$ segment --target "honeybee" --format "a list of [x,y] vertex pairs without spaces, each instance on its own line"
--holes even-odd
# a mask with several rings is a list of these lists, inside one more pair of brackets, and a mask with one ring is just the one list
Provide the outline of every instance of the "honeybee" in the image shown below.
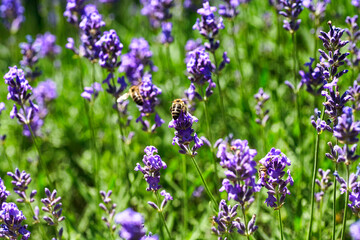
[[187,107],[183,100],[179,99],[175,99],[172,103],[171,108],[170,106],[170,111],[174,120],[177,120],[179,117],[181,112],[183,112],[185,115],[187,112]]
[[259,174],[259,178],[263,178],[262,177],[266,178],[267,176],[267,168],[265,166],[261,165],[259,168],[258,173]]
[[136,104],[141,106],[145,103],[144,102],[143,98],[140,93],[139,88],[140,85],[134,85],[136,86],[132,86],[129,90],[130,91],[121,96],[117,99],[117,102],[121,102],[128,98],[130,96]]

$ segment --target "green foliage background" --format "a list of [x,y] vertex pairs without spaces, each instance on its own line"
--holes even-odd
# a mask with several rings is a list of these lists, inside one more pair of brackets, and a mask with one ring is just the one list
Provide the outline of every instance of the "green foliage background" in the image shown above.
[[[186,75],[185,54],[184,45],[189,38],[202,38],[192,27],[197,17],[196,12],[183,9],[180,1],[176,1],[176,7],[172,10],[175,42],[169,46],[171,62],[166,53],[166,49],[157,39],[159,31],[151,29],[147,18],[140,14],[141,7],[138,1],[118,1],[113,4],[97,4],[106,24],[104,30],[115,29],[124,45],[123,53],[127,52],[132,38],[143,37],[149,42],[153,55],[153,61],[159,70],[153,73],[153,82],[163,90],[157,110],[166,123],[153,134],[145,133],[135,120],[140,112],[131,101],[128,112],[134,117],[128,131],[134,131],[135,135],[131,143],[126,145],[127,157],[123,157],[117,122],[117,115],[112,108],[113,99],[104,90],[92,106],[81,98],[82,84],[89,86],[94,79],[101,83],[107,73],[97,64],[93,65],[87,60],[74,57],[72,52],[64,47],[69,36],[79,42],[78,32],[62,15],[65,8],[65,1],[25,0],[26,20],[17,34],[12,35],[0,24],[0,70],[4,76],[9,66],[18,65],[21,58],[18,44],[25,41],[26,34],[33,36],[48,31],[57,36],[57,44],[62,47],[62,52],[55,60],[41,59],[38,65],[43,72],[40,78],[30,84],[34,87],[41,81],[50,78],[57,83],[58,98],[52,103],[43,128],[43,137],[39,140],[42,157],[56,182],[58,194],[62,197],[64,221],[64,239],[109,239],[109,234],[105,225],[101,220],[103,213],[98,206],[101,201],[96,185],[94,163],[96,155],[92,147],[92,136],[85,110],[85,105],[89,106],[92,113],[100,164],[100,190],[113,190],[112,200],[117,204],[117,213],[131,207],[145,216],[145,228],[165,239],[158,214],[148,206],[147,201],[155,201],[153,193],[146,191],[146,184],[141,173],[133,171],[136,163],[141,162],[144,148],[150,144],[158,148],[159,154],[169,167],[161,172],[161,185],[175,198],[167,207],[165,213],[168,225],[175,239],[217,239],[210,232],[212,211],[206,192],[199,198],[190,197],[194,190],[202,184],[190,160],[178,153],[178,147],[171,144],[174,131],[166,126],[171,119],[169,107],[173,99],[183,97],[183,92],[191,85]],[[219,106],[219,96],[216,88],[208,104],[213,141],[233,133],[235,138],[247,139],[251,148],[258,150],[256,160],[260,160],[272,147],[278,148],[287,155],[292,162],[290,169],[295,182],[282,210],[285,239],[304,239],[310,217],[311,176],[315,141],[315,131],[309,122],[315,106],[321,108],[322,97],[316,100],[302,88],[300,95],[302,139],[298,132],[294,95],[284,83],[285,79],[293,82],[292,40],[290,34],[282,28],[283,17],[278,17],[273,8],[264,0],[253,0],[247,5],[241,5],[239,14],[234,23],[239,55],[237,60],[232,37],[231,23],[225,19],[225,29],[220,31],[221,46],[217,54],[218,61],[223,51],[227,51],[232,62],[221,72],[220,81],[225,96],[226,122],[222,121]],[[2,80],[0,84],[0,100],[6,103],[7,110],[2,113],[0,132],[7,135],[6,143],[0,149],[2,162],[0,176],[11,190],[10,178],[5,174],[17,167],[30,173],[33,179],[30,188],[38,190],[36,205],[41,205],[40,198],[45,198],[44,187],[48,187],[46,177],[39,169],[36,150],[29,139],[22,135],[22,126],[8,117],[13,104],[6,100],[7,88]],[[252,239],[279,239],[277,214],[265,205],[266,192],[263,188],[247,213],[247,219],[256,212],[258,229]],[[309,17],[309,11],[305,8],[300,16],[302,23],[296,35],[298,60],[297,71],[304,68],[303,64],[314,55],[314,23]],[[333,0],[327,9],[325,18],[321,27],[328,32],[327,20],[331,20],[335,26],[346,27],[345,18],[360,12],[347,0]],[[222,181],[215,182],[210,147],[203,146],[196,158],[217,200],[226,198],[226,194],[218,192]],[[332,187],[325,195],[322,219],[319,219],[319,207],[315,208],[314,239],[318,239],[319,223],[323,223],[323,239],[330,239],[332,222]],[[253,96],[261,86],[271,97],[265,106],[270,109],[270,119],[264,132],[255,122],[255,100]],[[324,157],[328,141],[335,139],[328,133],[323,133],[320,144],[320,168],[333,170],[333,164]],[[199,102],[194,114],[200,121],[194,125],[197,135],[208,137],[203,105]],[[187,188],[189,225],[187,233],[183,232],[183,193],[182,182],[185,176],[188,182]],[[32,218],[28,207],[20,204],[19,208],[25,212],[33,240],[41,238],[38,226],[31,226]],[[350,86],[359,72],[359,68],[351,71],[342,78],[340,88],[342,92]],[[336,229],[340,232],[344,197],[338,193],[337,212],[340,218]],[[132,183],[131,188],[127,189],[125,172],[129,172]],[[187,176],[181,174],[182,161],[187,162]],[[8,201],[15,201],[16,197],[13,191]],[[219,176],[224,177],[223,170],[218,166]],[[322,47],[321,40],[316,40],[317,47]],[[239,63],[245,73],[241,78]],[[348,221],[349,226],[355,219],[353,215]],[[340,175],[344,176],[344,168],[340,167]],[[49,236],[53,235],[51,228],[47,228]],[[219,1],[211,1],[211,5],[218,5]],[[350,169],[356,172],[356,163]],[[239,235],[232,239],[244,238]],[[6,159],[7,155],[13,166]]]

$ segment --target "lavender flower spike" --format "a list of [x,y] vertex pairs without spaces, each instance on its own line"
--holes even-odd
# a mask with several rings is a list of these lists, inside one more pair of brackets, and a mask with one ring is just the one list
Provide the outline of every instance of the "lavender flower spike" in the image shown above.
[[120,224],[122,227],[119,232],[119,236],[124,239],[127,240],[138,240],[142,239],[145,235],[144,223],[144,219],[142,215],[140,213],[136,212],[130,208],[129,208],[119,213],[115,216],[115,223]]
[[112,202],[112,200],[110,197],[112,193],[112,192],[110,189],[107,193],[103,191],[100,191],[100,193],[103,203],[100,203],[99,206],[106,214],[106,217],[103,216],[101,219],[103,220],[108,228],[111,232],[111,235],[116,229],[116,225],[112,225],[112,222],[114,218],[115,214],[116,204]]
[[330,182],[330,178],[329,173],[330,175],[330,169],[329,169],[325,171],[321,169],[318,169],[319,174],[320,176],[320,180],[316,179],[315,181],[318,186],[319,186],[321,192],[315,193],[316,202],[317,200],[319,202],[323,198],[325,191],[334,183]]
[[264,104],[269,100],[270,96],[264,92],[262,88],[260,88],[257,94],[253,95],[256,100],[257,104],[255,108],[256,110],[256,115],[259,117],[255,120],[256,122],[256,123],[264,127],[265,127],[266,124],[269,118],[269,111],[267,108],[265,111],[264,106]]
[[334,135],[341,143],[348,144],[352,144],[356,143],[360,139],[356,138],[360,131],[360,121],[355,121],[352,111],[353,110],[349,107],[344,107],[343,112],[343,113],[338,119],[338,123],[334,128]]
[[314,114],[315,115],[311,116],[311,123],[318,133],[319,134],[326,130],[326,131],[333,132],[332,128],[330,127],[330,123],[323,120],[321,120],[321,111],[319,111],[316,107],[314,110]]
[[280,0],[281,5],[282,3],[283,9],[278,13],[281,15],[285,17],[286,18],[283,22],[283,28],[288,31],[292,34],[298,30],[302,19],[298,19],[299,16],[303,9],[302,4],[302,0]]
[[287,194],[291,194],[286,185],[293,185],[293,180],[290,174],[290,170],[287,170],[288,177],[285,181],[283,178],[285,175],[285,167],[291,165],[290,160],[278,149],[272,148],[268,154],[264,158],[259,161],[266,169],[266,174],[262,174],[261,178],[259,181],[268,191],[268,197],[265,202],[268,206],[273,208],[277,210],[281,208],[285,202],[285,198]]
[[107,31],[103,33],[103,35],[98,42],[94,45],[100,48],[99,58],[99,62],[100,66],[106,69],[111,72],[114,72],[116,68],[117,68],[121,65],[120,57],[123,46],[123,45],[120,41],[118,36],[115,30],[111,29],[111,30],[107,32]]
[[166,169],[167,167],[166,163],[162,161],[160,156],[156,154],[155,155],[153,154],[158,152],[158,150],[153,146],[147,146],[144,150],[145,154],[143,158],[143,162],[145,165],[143,168],[138,162],[135,168],[135,171],[141,171],[144,175],[145,180],[146,180],[149,185],[149,187],[145,190],[150,191],[156,191],[162,187],[159,185],[160,179],[160,170],[162,169]]
[[[350,225],[350,234],[352,238],[352,240],[360,240],[360,220],[357,220],[357,221]],[[359,2],[359,8],[360,6],[360,0]]]
[[12,240],[19,239],[20,236],[22,240],[26,240],[30,238],[30,233],[27,229],[27,225],[22,225],[22,222],[26,219],[22,212],[18,208],[15,203],[8,203],[4,202],[1,206],[0,215],[0,219],[2,223],[0,226],[0,237]]
[[11,182],[14,187],[14,192],[19,195],[20,198],[15,201],[20,202],[30,203],[35,201],[35,199],[34,198],[37,192],[38,191],[34,190],[31,192],[29,198],[26,194],[26,191],[31,183],[32,179],[29,174],[24,171],[20,172],[21,171],[17,168],[16,167],[15,172],[16,173],[9,172],[6,174],[14,179]]
[[2,0],[2,2],[0,6],[0,19],[1,17],[7,29],[9,29],[12,33],[16,33],[19,29],[20,28],[20,24],[25,20],[24,14],[25,10],[21,3],[21,0]]
[[3,181],[0,177],[0,207],[5,201],[6,203],[7,198],[10,194],[10,192],[8,191],[6,191],[6,186],[5,186]]
[[103,90],[100,83],[95,82],[95,83],[90,86],[92,87],[86,87],[85,86],[84,91],[80,96],[87,100],[90,101],[93,99],[95,100],[97,98],[100,91],[104,91]]

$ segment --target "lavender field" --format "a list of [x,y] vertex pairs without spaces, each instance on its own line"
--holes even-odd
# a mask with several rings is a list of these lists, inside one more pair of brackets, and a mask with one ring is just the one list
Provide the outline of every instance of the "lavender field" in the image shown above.
[[0,70],[4,80],[0,86],[0,239],[34,239],[69,240],[96,239],[155,240],[216,239],[220,240],[325,239],[360,239],[360,151],[357,147],[360,130],[360,14],[360,0],[104,0],[0,0]]

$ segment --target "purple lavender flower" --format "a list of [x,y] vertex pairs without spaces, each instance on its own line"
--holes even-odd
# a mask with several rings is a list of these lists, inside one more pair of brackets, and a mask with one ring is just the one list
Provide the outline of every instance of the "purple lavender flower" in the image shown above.
[[0,236],[1,238],[12,239],[17,239],[21,236],[21,240],[26,240],[30,238],[30,233],[27,229],[27,225],[22,225],[22,222],[26,219],[22,212],[23,211],[20,211],[15,203],[7,203],[5,202],[1,204],[0,217],[3,223],[0,226]]
[[16,173],[9,172],[6,174],[14,179],[11,182],[14,187],[14,192],[19,195],[20,198],[15,201],[22,203],[24,203],[22,202],[29,203],[33,202],[36,200],[34,198],[37,193],[36,189],[30,192],[29,198],[26,194],[26,189],[27,191],[28,187],[32,180],[30,176],[30,174],[26,173],[23,169],[22,173],[17,167],[14,172]]
[[349,87],[348,94],[351,96],[350,101],[354,102],[353,103],[352,108],[357,111],[359,111],[360,109],[360,85],[358,85],[358,81],[356,79],[354,82],[354,85]]
[[343,110],[343,114],[339,117],[338,118],[338,123],[334,128],[334,135],[340,142],[349,145],[347,144],[352,144],[356,143],[360,139],[356,138],[360,131],[360,122],[354,120],[354,115],[353,117],[352,109],[349,107],[344,107]]
[[120,41],[118,36],[115,30],[111,29],[108,33],[107,31],[103,33],[103,35],[98,42],[94,45],[100,49],[99,58],[99,62],[100,66],[106,69],[111,72],[114,72],[116,67],[117,68],[120,66],[121,62],[119,58],[120,58],[123,45]]
[[39,76],[41,75],[41,71],[39,71],[38,67],[35,66],[39,59],[41,47],[43,46],[34,41],[33,38],[29,35],[26,36],[27,42],[24,42],[20,43],[21,54],[23,55],[21,62],[20,60],[20,65],[24,68],[26,73],[25,76],[30,79],[33,80]]
[[239,14],[239,10],[238,12],[237,8],[240,4],[240,0],[224,0],[222,1],[226,4],[219,4],[219,9],[218,11],[219,15],[225,18],[233,19]]
[[324,18],[325,12],[327,5],[332,1],[328,0],[317,0],[315,3],[314,0],[303,0],[301,4],[311,12],[310,17],[313,20],[319,19],[320,20]]
[[97,97],[100,91],[104,91],[103,90],[100,83],[95,82],[95,83],[90,86],[92,87],[86,87],[85,86],[84,91],[80,96],[87,100],[90,101],[93,99],[95,100]]
[[95,6],[91,5],[92,7],[87,10],[79,25],[79,26],[82,31],[81,38],[82,44],[79,51],[80,56],[87,58],[91,61],[96,61],[99,56],[100,48],[95,44],[101,39],[101,33],[100,28],[105,26],[105,22],[102,20],[102,16],[97,10]]
[[[236,226],[241,226],[241,228],[245,229],[245,225],[241,222],[239,217],[235,217],[237,216],[237,209],[239,205],[235,204],[232,208],[231,205],[227,205],[225,200],[221,200],[219,204],[219,209],[218,216],[214,216],[212,217],[214,222],[212,227],[211,229],[213,233],[219,237],[218,239],[222,240],[224,235],[236,231]],[[218,225],[216,227],[213,225]]]
[[164,197],[164,198],[160,206],[160,207],[156,204],[150,201],[149,200],[148,204],[155,209],[160,212],[162,212],[167,204],[170,200],[173,200],[173,198],[170,193],[168,193],[164,190],[162,190],[160,194]]
[[202,44],[202,40],[200,39],[192,40],[194,39],[189,39],[186,44],[185,47],[186,55],[185,59],[185,63],[188,63],[190,61],[191,55],[190,53],[196,49],[199,48],[204,48],[204,46]]
[[152,235],[152,234],[150,231],[148,236],[145,236],[140,239],[141,240],[159,240],[159,237],[156,235]]
[[228,142],[226,140],[219,143],[218,148],[217,156],[220,160],[220,165],[224,168],[226,168],[225,174],[226,178],[223,180],[222,185],[224,185],[220,188],[220,192],[225,190],[228,194],[228,200],[233,199],[238,202],[244,208],[246,204],[250,205],[254,200],[253,193],[259,191],[261,187],[255,181],[255,176],[257,172],[256,168],[256,162],[253,160],[257,153],[255,149],[250,149],[247,140],[236,139],[231,141],[230,151],[227,150],[228,146]]
[[0,177],[0,207],[5,201],[6,203],[7,198],[10,194],[10,192],[8,191],[6,191],[6,186],[5,186],[3,181]]
[[[172,144],[175,145],[175,142],[180,148],[179,153],[183,154],[196,155],[197,153],[196,151],[203,145],[203,141],[199,138],[192,127],[193,123],[198,121],[198,119],[190,114],[191,113],[185,113],[181,111],[179,118],[175,120],[173,119],[170,121],[168,127],[170,128],[174,128],[175,130],[175,136],[173,139]],[[191,149],[190,145],[193,141],[193,145]]]
[[124,90],[126,89],[127,85],[123,76],[118,78],[116,82],[120,85],[119,88],[116,86],[113,78],[114,78],[114,74],[110,72],[107,77],[102,83],[104,84],[106,83],[108,87],[106,90],[108,93],[114,96],[114,98],[119,98],[119,97]]
[[282,0],[269,0],[269,4],[274,7],[277,12],[281,11],[283,9],[283,5]]
[[298,71],[302,79],[301,80],[302,85],[305,85],[308,92],[315,96],[320,95],[326,82],[321,70],[317,65],[314,70],[312,66],[315,59],[311,58],[310,57],[310,62],[303,64],[308,68],[308,72],[306,72],[302,70]]
[[174,6],[174,0],[140,0],[140,3],[144,6],[141,10],[141,14],[148,17],[150,23],[153,28],[159,28],[161,25],[161,23],[166,21],[172,17],[170,13],[170,9]]
[[256,122],[256,123],[264,127],[265,127],[266,124],[269,118],[269,111],[267,108],[265,111],[264,106],[264,104],[269,100],[270,96],[265,93],[262,88],[260,88],[257,94],[253,95],[256,100],[257,104],[255,108],[256,110],[256,115],[259,117],[255,120]]
[[219,65],[217,70],[220,71],[228,64],[230,63],[230,59],[227,55],[227,52],[224,52],[222,57],[223,59]]
[[[65,216],[61,216],[62,214],[62,208],[61,197],[56,197],[57,193],[58,192],[54,189],[52,193],[49,189],[45,188],[45,190],[46,198],[40,200],[45,205],[42,208],[43,211],[48,213],[51,215],[47,216],[44,216],[43,219],[51,226],[56,226],[61,222],[65,220]],[[61,239],[63,228],[61,227],[58,233],[60,239]]]
[[357,46],[357,42],[359,42],[360,38],[360,32],[359,27],[357,23],[358,17],[356,14],[353,18],[349,17],[349,15],[346,19],[346,23],[348,24],[349,28],[344,30],[348,36],[349,41],[349,45],[350,59],[345,60],[349,66],[358,66],[360,61],[360,50]]
[[173,42],[174,40],[173,36],[171,35],[173,26],[171,22],[164,22],[161,24],[162,30],[162,32],[160,40],[162,44],[169,44]]
[[213,6],[210,6],[209,2],[204,0],[203,4],[203,8],[198,9],[197,12],[200,16],[201,14],[201,19],[197,19],[197,20],[193,27],[194,30],[198,30],[209,42],[208,42],[204,44],[207,51],[214,52],[220,45],[220,41],[215,39],[219,31],[219,30],[224,28],[223,20],[222,17],[216,18],[214,14],[215,11],[216,13],[217,8]]
[[341,147],[337,145],[333,146],[334,145],[330,142],[328,142],[328,144],[330,148],[330,152],[325,154],[327,158],[331,160],[336,163],[339,163],[344,162],[346,166],[357,160],[360,156],[358,155],[356,155],[356,151],[357,145],[353,145],[350,149],[348,145],[346,145],[343,147]]
[[11,32],[16,33],[20,27],[20,25],[25,19],[24,14],[25,10],[21,3],[21,0],[2,0],[2,2],[0,6],[0,17],[3,21],[6,28],[10,30]]
[[351,2],[353,6],[356,6],[354,7],[360,8],[360,0],[352,0]]
[[285,17],[286,18],[283,22],[283,28],[288,31],[292,34],[298,30],[302,19],[298,19],[299,16],[303,9],[302,4],[302,0],[280,0],[280,3],[283,5],[283,9],[278,13],[281,15]]
[[318,179],[315,180],[316,183],[319,187],[321,192],[315,193],[316,202],[317,200],[318,202],[322,200],[324,194],[327,190],[327,189],[334,183],[330,182],[330,178],[329,173],[330,175],[330,169],[329,169],[325,171],[321,169],[318,169],[319,174],[320,176],[320,180]]
[[145,235],[144,223],[144,219],[142,215],[140,213],[136,212],[130,208],[129,208],[119,213],[115,216],[115,223],[120,224],[122,227],[119,232],[119,236],[124,239],[127,240],[137,240],[142,239]]
[[196,88],[194,84],[192,83],[191,83],[188,89],[184,91],[185,98],[184,101],[186,104],[189,112],[191,113],[195,111],[196,105],[196,101],[194,100],[202,101],[203,99],[199,93],[197,91],[196,93]]
[[39,56],[40,58],[49,57],[53,58],[58,54],[61,52],[61,47],[57,45],[56,44],[56,36],[50,33],[51,32],[47,32],[42,35],[37,35],[37,37],[33,45],[40,46]]
[[112,203],[112,199],[110,197],[112,193],[112,192],[110,189],[107,193],[103,191],[100,191],[100,193],[103,203],[100,203],[99,206],[106,214],[106,216],[101,218],[104,221],[108,228],[111,232],[111,235],[116,229],[116,225],[112,225],[113,220],[115,215],[115,210],[117,205],[114,203]]
[[[359,220],[354,223],[350,225],[350,231],[349,231],[352,238],[352,240],[360,240],[360,220]],[[359,2],[359,7],[360,5],[360,0]]]
[[290,160],[278,149],[272,148],[268,154],[264,158],[259,161],[266,169],[266,174],[262,174],[259,181],[268,191],[268,197],[265,202],[268,206],[273,208],[277,210],[281,208],[285,202],[285,198],[287,194],[291,194],[287,187],[288,184],[293,185],[293,180],[290,174],[290,170],[287,171],[288,176],[286,180],[283,179],[285,172],[285,167],[291,165]]
[[57,98],[57,90],[56,83],[50,79],[45,80],[47,81],[43,81],[38,84],[33,90],[33,98],[35,99],[39,106],[39,112],[38,112],[40,117],[44,119],[47,114],[47,108],[48,104]]
[[355,180],[357,180],[357,175],[355,175],[353,179],[352,177],[353,182],[349,183],[350,187],[351,187],[349,196],[349,200],[351,203],[347,205],[351,208],[351,209],[353,213],[356,217],[359,217],[360,215],[360,182]]
[[315,115],[311,116],[311,123],[318,133],[319,134],[326,130],[326,131],[333,132],[332,128],[330,127],[330,123],[323,120],[321,120],[321,111],[319,111],[316,107],[314,110],[314,114]]
[[132,85],[138,85],[140,84],[145,73],[145,68],[149,66],[150,72],[158,70],[154,65],[151,59],[152,55],[148,42],[142,38],[133,38],[129,46],[129,52],[122,56],[122,61],[120,66],[119,71],[125,73],[128,80]]
[[65,11],[63,15],[66,17],[68,22],[77,26],[79,24],[82,17],[84,13],[84,6],[85,0],[67,0],[66,10]]
[[350,100],[351,96],[350,95],[349,96],[347,91],[346,91],[341,95],[340,96],[339,88],[337,84],[338,80],[336,77],[333,82],[329,84],[324,84],[324,88],[328,89],[329,93],[325,90],[323,90],[321,94],[326,97],[326,102],[322,103],[325,107],[325,113],[334,121],[334,125],[338,124],[337,123],[338,118],[341,114],[346,103]]
[[149,185],[149,187],[145,190],[150,191],[156,191],[162,187],[159,185],[160,179],[160,170],[162,169],[166,169],[167,167],[166,162],[162,161],[160,156],[156,154],[155,155],[153,154],[158,152],[158,150],[153,146],[147,146],[144,150],[145,154],[143,158],[143,162],[145,165],[143,168],[138,162],[135,168],[135,171],[141,171],[144,175],[145,180],[146,180]]

